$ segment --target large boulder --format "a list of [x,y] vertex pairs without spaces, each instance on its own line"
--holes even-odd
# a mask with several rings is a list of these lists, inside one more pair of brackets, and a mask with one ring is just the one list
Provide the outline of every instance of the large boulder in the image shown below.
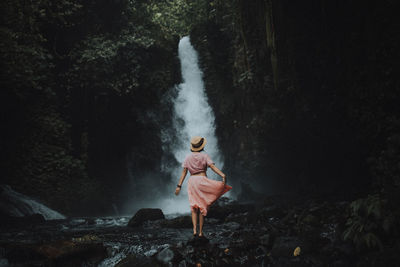
[[222,220],[226,220],[225,219],[228,215],[233,214],[248,212],[251,212],[255,210],[255,205],[251,203],[243,204],[237,202],[233,202],[226,205],[221,206],[216,203],[210,206],[210,208],[207,214],[208,219],[209,218],[214,218]]
[[2,243],[1,247],[3,255],[11,264],[13,266],[81,266],[83,262],[89,266],[97,266],[103,259],[107,257],[107,251],[102,241],[96,236],[90,234],[70,240],[58,240],[49,242],[43,241],[34,244],[23,242]]
[[191,228],[193,227],[192,223],[192,219],[191,216],[180,216],[175,218],[163,221],[162,221],[161,225],[162,227],[173,228]]
[[25,227],[36,224],[44,223],[45,219],[43,215],[39,214],[34,214],[28,215],[21,217],[11,216],[0,211],[0,226],[9,227]]
[[129,228],[130,227],[136,227],[140,226],[146,221],[152,221],[156,220],[165,219],[165,217],[161,209],[155,208],[143,208],[136,212],[136,214],[132,217],[128,223]]

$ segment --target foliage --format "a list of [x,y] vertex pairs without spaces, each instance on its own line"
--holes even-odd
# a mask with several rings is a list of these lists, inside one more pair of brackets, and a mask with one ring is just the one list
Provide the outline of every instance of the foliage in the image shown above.
[[[394,133],[387,138],[386,142],[386,146],[380,153],[377,157],[372,157],[368,158],[373,173],[376,178],[376,184],[380,187],[385,189],[385,191],[390,191],[394,188],[400,189],[400,165],[399,161],[400,157],[400,134],[396,134]],[[400,125],[400,121],[397,121],[392,124]]]
[[393,212],[387,208],[387,200],[383,199],[378,193],[373,195],[368,195],[368,197],[359,199],[352,202],[349,207],[350,215],[346,223],[346,228],[343,233],[343,240],[351,240],[356,246],[360,250],[367,248],[377,248],[383,251],[383,238],[387,235],[395,233],[395,218]]
[[[120,161],[119,155],[131,149],[126,141],[133,128],[140,133],[134,118],[150,106],[149,102],[158,102],[156,93],[169,86],[173,78],[173,71],[168,71],[174,55],[171,46],[176,49],[176,38],[171,36],[168,31],[163,31],[153,18],[152,7],[164,5],[164,1],[122,0],[88,0],[69,0],[11,1],[1,1],[0,51],[2,96],[1,103],[2,122],[1,141],[2,157],[1,166],[5,171],[2,183],[7,183],[23,193],[37,197],[50,206],[68,214],[75,212],[107,210],[104,206],[116,194],[109,185],[117,182],[114,178],[107,181],[111,174],[102,179],[98,177],[98,173],[116,173],[106,164],[98,163],[108,158],[110,166]],[[110,106],[98,104],[100,98]],[[102,151],[100,145],[111,149]],[[102,126],[108,131],[98,131]],[[106,108],[113,107],[113,113]],[[113,146],[112,142],[120,144]]]
[[194,26],[205,22],[212,17],[215,10],[213,7],[215,1],[201,0],[196,1],[180,0],[168,0],[166,1],[149,1],[149,5],[147,6],[148,12],[151,16],[151,19],[155,24],[160,25],[162,31],[166,33],[166,35],[177,35],[181,36],[188,35],[190,31]]

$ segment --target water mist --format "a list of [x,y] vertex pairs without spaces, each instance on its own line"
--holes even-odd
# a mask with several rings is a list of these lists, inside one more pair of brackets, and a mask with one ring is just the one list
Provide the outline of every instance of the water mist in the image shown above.
[[[196,51],[191,44],[188,35],[180,40],[178,52],[181,65],[181,70],[183,82],[176,87],[177,93],[172,101],[174,108],[174,112],[172,120],[172,129],[166,129],[163,132],[163,149],[168,152],[172,153],[178,163],[177,166],[168,166],[168,171],[171,175],[171,181],[170,188],[175,188],[182,171],[181,165],[184,160],[186,155],[190,153],[190,138],[193,136],[201,136],[207,138],[207,143],[205,147],[204,152],[210,155],[211,159],[215,162],[217,167],[221,169],[223,166],[223,159],[219,152],[217,139],[215,133],[215,119],[213,111],[208,102],[202,77],[202,72],[199,67],[198,62],[198,56]],[[175,213],[189,212],[190,210],[187,193],[187,184],[190,174],[188,173],[178,196],[172,195],[163,201],[162,208],[165,213]],[[207,175],[212,179],[222,179],[208,168]]]

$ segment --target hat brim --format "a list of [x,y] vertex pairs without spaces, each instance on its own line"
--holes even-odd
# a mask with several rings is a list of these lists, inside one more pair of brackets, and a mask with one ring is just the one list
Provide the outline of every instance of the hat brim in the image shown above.
[[203,149],[207,142],[206,138],[204,138],[202,145],[196,148],[191,144],[191,150],[195,152],[199,151]]

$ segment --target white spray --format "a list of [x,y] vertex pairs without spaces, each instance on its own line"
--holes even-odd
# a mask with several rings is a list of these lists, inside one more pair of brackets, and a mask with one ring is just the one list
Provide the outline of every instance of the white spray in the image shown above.
[[[179,94],[173,99],[174,109],[173,122],[174,134],[174,138],[165,135],[170,135],[172,131],[165,131],[163,138],[164,148],[172,152],[179,165],[175,167],[168,167],[172,178],[172,184],[168,187],[175,188],[182,171],[181,165],[184,160],[186,155],[190,153],[190,139],[194,136],[201,136],[207,138],[207,143],[204,150],[211,158],[215,162],[217,167],[221,169],[223,166],[223,159],[220,154],[218,148],[218,142],[215,133],[215,119],[213,111],[208,102],[202,77],[202,73],[198,64],[198,56],[196,51],[191,44],[188,35],[180,40],[178,50],[183,81],[177,88]],[[190,211],[187,193],[187,182],[190,174],[188,173],[179,196],[173,196],[163,201],[162,208],[165,213],[181,213]],[[215,179],[220,179],[210,168],[207,173],[208,177]]]
[[[156,184],[153,174],[139,179],[132,179],[135,183],[135,187],[140,188],[145,195],[135,199],[134,203],[129,203],[129,209],[135,208],[131,211],[146,207],[161,208],[166,215],[171,217],[178,213],[190,213],[190,208],[187,193],[187,182],[190,175],[188,172],[180,193],[177,197],[174,193],[182,171],[181,165],[184,160],[186,155],[190,153],[190,139],[194,136],[201,136],[207,138],[207,143],[205,147],[204,152],[208,154],[215,163],[218,168],[222,169],[223,165],[223,160],[219,152],[217,139],[215,135],[214,113],[208,103],[202,78],[202,73],[198,65],[198,56],[190,42],[189,37],[184,37],[180,40],[178,51],[181,67],[183,82],[173,88],[164,97],[164,104],[173,105],[172,125],[163,125],[161,131],[161,135],[164,154],[161,164],[162,172],[170,176],[170,180],[166,181],[161,190],[158,183]],[[207,172],[208,177],[214,179],[221,179],[210,168]],[[225,195],[229,196],[230,191]]]
[[0,188],[0,210],[5,209],[8,214],[19,217],[35,214],[41,214],[47,220],[61,219],[65,219],[65,216],[55,211],[33,199],[32,198],[15,191],[11,189],[11,187],[7,185],[2,185]]

